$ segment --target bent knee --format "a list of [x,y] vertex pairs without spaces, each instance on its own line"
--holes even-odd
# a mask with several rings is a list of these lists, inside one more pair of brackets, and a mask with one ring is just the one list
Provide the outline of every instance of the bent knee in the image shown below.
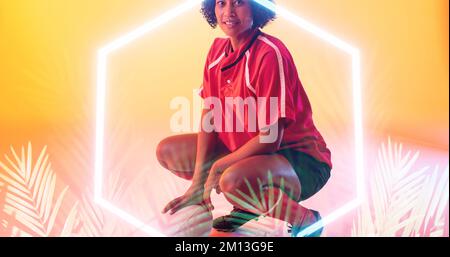
[[163,140],[159,142],[156,148],[156,155],[157,159],[162,166],[166,168],[167,168],[167,164],[165,160],[166,158],[167,153],[166,152],[166,143],[164,138]]
[[162,166],[167,169],[169,165],[168,164],[169,161],[171,157],[173,149],[172,150],[173,141],[171,137],[169,137],[164,139],[159,142],[156,148],[156,155],[157,159]]
[[230,167],[231,168],[226,169],[220,178],[219,183],[220,188],[222,192],[231,193],[235,192],[237,188],[238,189],[241,189],[242,186],[245,185],[245,177],[239,171],[234,168]]

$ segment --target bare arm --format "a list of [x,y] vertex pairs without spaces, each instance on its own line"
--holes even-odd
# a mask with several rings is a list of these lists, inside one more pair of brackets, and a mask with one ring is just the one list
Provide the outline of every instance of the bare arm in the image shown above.
[[[197,189],[202,190],[204,189],[204,185],[207,179],[209,171],[209,165],[207,165],[216,154],[215,148],[217,144],[218,137],[216,132],[206,132],[203,130],[203,126],[200,126],[200,130],[198,134],[197,143],[196,161],[195,166],[192,184],[191,188],[192,187],[197,187]],[[204,109],[201,116],[201,121],[203,121],[204,116],[209,110]]]
[[279,150],[284,133],[285,121],[280,119],[279,122],[274,126],[278,126],[278,132],[277,137],[275,141],[271,143],[262,143],[261,137],[268,135],[263,132],[253,138],[237,150],[231,153],[216,161],[213,165],[211,169],[206,183],[205,184],[204,195],[203,197],[209,209],[214,209],[210,201],[210,194],[214,187],[216,189],[219,182],[220,177],[224,170],[239,161],[254,155],[268,154],[273,153]]
[[[165,213],[169,211],[172,214],[187,206],[201,204],[204,202],[203,196],[208,175],[210,171],[210,165],[211,159],[215,157],[215,149],[218,138],[216,132],[204,132],[202,125],[198,134],[197,142],[196,163],[195,163],[193,179],[192,183],[184,195],[176,198],[168,203],[165,207],[162,212]],[[203,109],[201,122],[204,116],[209,111]]]

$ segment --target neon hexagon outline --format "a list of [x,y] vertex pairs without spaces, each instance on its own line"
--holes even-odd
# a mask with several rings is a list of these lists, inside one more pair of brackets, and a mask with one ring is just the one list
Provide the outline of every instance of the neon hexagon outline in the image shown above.
[[[170,21],[185,12],[190,10],[202,2],[202,0],[187,0],[175,7],[124,35],[114,40],[98,50],[97,57],[96,127],[94,181],[94,198],[96,203],[151,236],[166,236],[156,229],[149,226],[132,215],[119,208],[102,197],[103,160],[105,109],[105,96],[107,80],[107,72],[106,68],[107,58],[109,54]],[[360,205],[363,201],[365,192],[364,187],[364,164],[362,114],[362,100],[360,55],[359,50],[335,36],[305,20],[301,18],[279,5],[275,5],[267,0],[253,0],[257,3],[267,8],[276,12],[278,17],[282,17],[303,29],[350,55],[352,59],[352,68],[353,114],[354,120],[353,125],[355,133],[354,137],[355,143],[355,164],[357,180],[357,197],[323,218],[320,223],[318,222],[310,226],[301,232],[298,236],[305,236],[330,223]]]

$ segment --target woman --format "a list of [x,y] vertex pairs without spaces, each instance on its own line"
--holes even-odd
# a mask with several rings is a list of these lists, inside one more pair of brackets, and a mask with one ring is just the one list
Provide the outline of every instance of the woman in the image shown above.
[[[213,220],[213,228],[222,231],[233,231],[248,221],[256,218],[260,215],[266,215],[286,221],[292,226],[292,236],[296,236],[300,231],[321,219],[319,212],[305,208],[298,203],[310,197],[322,188],[330,177],[331,163],[331,154],[322,137],[314,125],[310,103],[300,81],[291,55],[281,41],[260,31],[269,21],[274,19],[275,14],[251,0],[207,0],[203,2],[201,11],[209,24],[214,28],[218,25],[228,38],[218,38],[213,42],[205,64],[203,84],[200,94],[205,101],[200,132],[196,134],[182,135],[165,138],[157,147],[157,158],[163,166],[181,177],[192,180],[192,184],[183,196],[176,198],[167,204],[163,211],[173,213],[189,205],[205,204],[210,210],[214,209],[209,198],[214,187],[218,193],[223,192],[226,198],[234,207],[230,214]],[[228,99],[247,99],[247,110],[231,106],[228,113],[221,108],[218,113],[215,105],[229,106]],[[236,117],[236,126],[225,124]],[[320,229],[309,236],[320,236]],[[253,124],[251,118],[256,116],[257,125]],[[253,106],[249,103],[258,103],[258,107]],[[216,103],[210,99],[220,99]],[[213,129],[207,127],[212,123]]]

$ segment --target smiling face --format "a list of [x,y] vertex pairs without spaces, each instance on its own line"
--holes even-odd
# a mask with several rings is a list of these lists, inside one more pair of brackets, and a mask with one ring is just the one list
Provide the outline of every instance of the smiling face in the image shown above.
[[242,35],[249,31],[253,26],[253,16],[249,0],[216,0],[215,9],[215,13],[217,20],[219,26],[226,35],[233,39],[238,39]]

